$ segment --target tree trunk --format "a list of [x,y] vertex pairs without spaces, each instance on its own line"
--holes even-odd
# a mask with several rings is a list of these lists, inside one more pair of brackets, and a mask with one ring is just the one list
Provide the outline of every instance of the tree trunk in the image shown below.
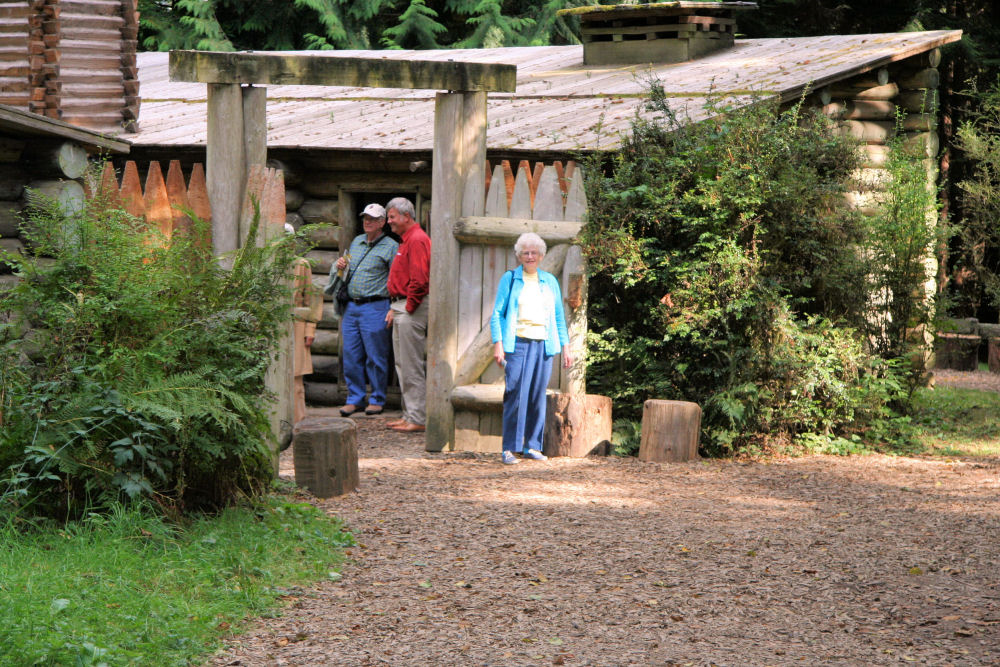
[[698,458],[698,447],[702,411],[698,404],[689,402],[669,400],[653,400],[645,401],[643,412],[641,442],[638,458],[643,461],[665,463],[686,461]]

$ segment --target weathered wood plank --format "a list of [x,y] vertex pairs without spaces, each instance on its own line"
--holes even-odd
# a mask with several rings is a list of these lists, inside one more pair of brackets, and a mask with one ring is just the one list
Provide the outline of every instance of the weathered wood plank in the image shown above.
[[468,216],[458,220],[454,229],[454,237],[464,243],[511,246],[520,235],[527,232],[537,233],[548,244],[570,243],[576,239],[583,227],[583,222],[575,221],[492,217],[480,216]]
[[[485,94],[481,94],[481,110],[469,99],[468,109],[466,96],[458,93],[439,93],[436,98],[431,230],[432,250],[430,280],[431,286],[448,286],[438,290],[429,301],[427,348],[426,448],[430,451],[451,450],[454,446],[454,414],[451,404],[445,399],[453,385],[455,365],[457,361],[458,287],[451,278],[459,262],[459,245],[451,230],[463,209],[463,199],[471,190],[464,177],[467,169],[476,171],[480,195],[478,201],[482,205],[484,184],[481,161],[478,170],[467,161],[474,153],[485,159]],[[465,125],[470,122],[482,125],[476,134]],[[474,146],[481,133],[482,154]]]
[[489,63],[447,62],[428,60],[400,60],[322,55],[295,55],[257,52],[248,53],[188,51],[170,51],[169,72],[171,81],[195,81],[214,84],[311,85],[422,89],[462,91],[514,92],[516,88],[516,66]]
[[212,209],[212,238],[214,252],[220,255],[236,250],[240,242],[239,220],[244,194],[243,189],[247,171],[244,152],[242,92],[239,85],[209,83],[208,88],[208,138],[206,152],[207,186]]
[[588,286],[586,266],[581,247],[574,245],[569,247],[562,273],[562,286],[569,341],[569,349],[573,360],[570,369],[563,368],[559,387],[562,393],[576,395],[586,394],[586,381],[585,377],[587,348],[586,339],[588,322],[587,315],[587,302]]
[[562,221],[564,217],[563,194],[559,184],[558,174],[554,166],[546,166],[542,169],[537,186],[532,214],[533,219],[545,221]]

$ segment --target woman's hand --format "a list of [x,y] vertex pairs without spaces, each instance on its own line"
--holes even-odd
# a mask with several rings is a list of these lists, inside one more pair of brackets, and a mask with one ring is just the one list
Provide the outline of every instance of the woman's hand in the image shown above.
[[499,341],[494,344],[494,351],[493,356],[498,366],[503,367],[505,364],[505,353],[504,353],[502,341]]
[[562,352],[563,362],[563,367],[567,369],[570,368],[573,362],[573,356],[569,353],[568,349],[564,347]]

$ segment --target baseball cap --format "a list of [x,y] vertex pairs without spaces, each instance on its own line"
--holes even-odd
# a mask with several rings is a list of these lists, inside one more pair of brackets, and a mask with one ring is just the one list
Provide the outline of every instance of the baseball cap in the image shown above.
[[361,215],[366,215],[375,218],[386,218],[386,212],[384,207],[376,203],[371,203],[366,206]]

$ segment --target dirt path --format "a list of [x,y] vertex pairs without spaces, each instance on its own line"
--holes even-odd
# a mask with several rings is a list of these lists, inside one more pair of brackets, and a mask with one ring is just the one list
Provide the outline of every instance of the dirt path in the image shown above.
[[501,467],[496,456],[424,453],[421,438],[387,433],[382,419],[359,419],[362,490],[320,505],[347,521],[360,541],[340,582],[325,582],[291,599],[283,617],[264,620],[215,661],[217,665],[889,665],[1000,665],[1000,462],[881,457],[817,457],[748,464],[712,461],[667,466],[613,458],[563,459]]

